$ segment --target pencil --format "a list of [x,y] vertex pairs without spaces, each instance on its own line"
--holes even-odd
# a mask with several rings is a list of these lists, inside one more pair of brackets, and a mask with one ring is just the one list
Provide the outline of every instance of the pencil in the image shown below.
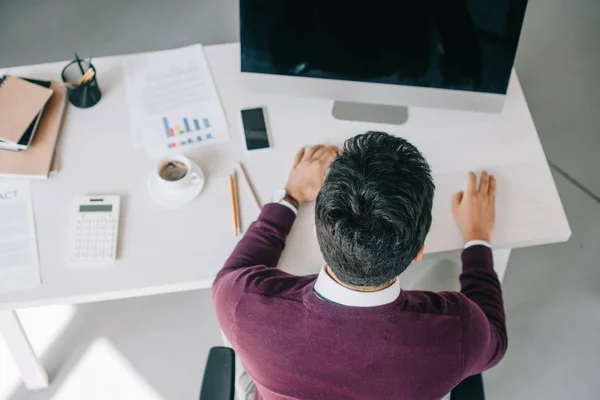
[[259,210],[263,209],[262,208],[261,204],[251,183],[243,165],[240,161],[239,166],[243,176],[251,192],[253,198]]
[[79,83],[79,85],[82,85],[86,83],[90,80],[92,79],[95,74],[94,70],[91,68],[89,68],[85,74],[84,74]]
[[234,170],[232,177],[233,177],[234,201],[235,199],[235,213],[237,220],[237,224],[236,229],[237,235],[241,234],[241,220],[240,216],[239,199],[239,193],[237,181],[237,172]]
[[235,195],[234,180],[233,175],[229,175],[229,179],[230,195],[232,212],[233,226],[234,236],[237,236],[238,232],[238,222],[236,204],[235,199]]
[[76,52],[74,53],[76,61],[78,65],[82,75],[85,73],[85,72],[81,63],[82,60],[80,58]]

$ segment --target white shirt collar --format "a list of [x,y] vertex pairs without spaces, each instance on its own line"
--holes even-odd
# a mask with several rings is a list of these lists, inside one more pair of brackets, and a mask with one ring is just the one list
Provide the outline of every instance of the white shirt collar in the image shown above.
[[323,266],[314,285],[314,292],[319,298],[346,306],[359,307],[370,307],[379,306],[391,303],[397,299],[400,294],[400,284],[398,278],[394,283],[388,287],[379,291],[373,292],[363,292],[352,290],[341,285],[331,277],[329,275],[326,270],[326,266]]

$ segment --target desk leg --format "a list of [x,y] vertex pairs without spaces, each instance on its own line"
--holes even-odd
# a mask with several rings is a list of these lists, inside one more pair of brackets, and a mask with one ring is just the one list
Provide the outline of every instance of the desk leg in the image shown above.
[[26,388],[30,390],[35,390],[48,387],[49,383],[48,374],[38,359],[22,327],[17,315],[14,311],[0,311],[0,332],[13,356],[16,363],[21,373],[22,379]]
[[492,250],[494,263],[494,268],[498,276],[500,282],[503,282],[510,256],[511,252],[511,249],[499,249],[497,250]]

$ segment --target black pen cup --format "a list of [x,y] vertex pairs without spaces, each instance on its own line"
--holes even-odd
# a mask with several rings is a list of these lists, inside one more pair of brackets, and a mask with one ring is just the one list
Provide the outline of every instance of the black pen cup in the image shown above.
[[[97,104],[101,97],[101,93],[98,84],[96,71],[93,65],[85,60],[73,60],[62,70],[62,80],[67,86],[67,93],[71,104],[79,108],[89,108]],[[88,76],[82,83],[82,80],[87,72]],[[92,70],[93,74],[89,71]]]

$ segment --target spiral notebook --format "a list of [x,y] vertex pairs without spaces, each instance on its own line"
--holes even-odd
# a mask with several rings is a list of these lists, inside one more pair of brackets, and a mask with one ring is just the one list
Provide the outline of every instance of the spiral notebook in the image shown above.
[[19,78],[10,76],[0,79],[0,139],[5,142],[14,144],[18,143],[28,128],[37,117],[40,112],[53,94],[53,90],[31,83]]

